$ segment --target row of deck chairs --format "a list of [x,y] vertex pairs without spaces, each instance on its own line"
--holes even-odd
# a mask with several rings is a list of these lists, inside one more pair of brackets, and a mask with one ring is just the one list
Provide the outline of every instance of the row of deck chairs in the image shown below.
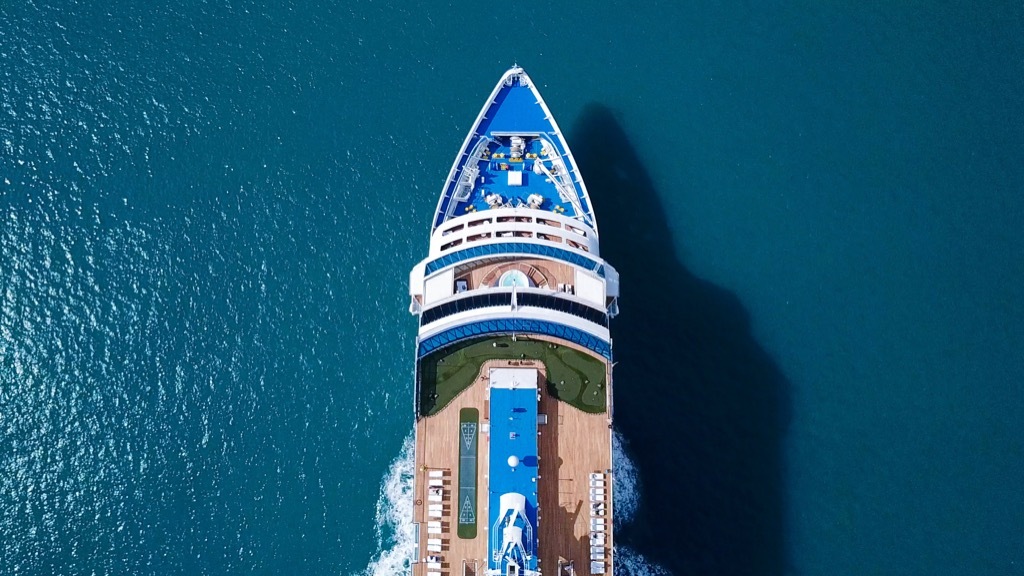
[[606,519],[608,508],[608,493],[606,483],[606,474],[602,472],[592,472],[589,477],[590,497],[590,573],[595,574],[604,574],[606,565],[607,531]]
[[446,540],[441,519],[444,514],[444,503],[446,499],[447,491],[445,487],[445,470],[433,470],[428,473],[427,494],[428,507],[427,512],[428,519],[427,526],[427,551],[431,554],[422,559],[427,565],[427,576],[442,576],[442,558],[441,553],[445,546]]

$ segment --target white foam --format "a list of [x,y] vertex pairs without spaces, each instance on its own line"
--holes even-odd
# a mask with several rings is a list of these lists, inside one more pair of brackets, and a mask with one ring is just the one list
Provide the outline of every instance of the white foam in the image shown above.
[[393,461],[381,484],[380,493],[376,508],[376,535],[379,551],[363,572],[364,576],[404,576],[411,575],[411,560],[415,551],[415,545],[413,531],[414,447],[413,436],[409,435],[404,442],[400,455]]
[[620,576],[671,576],[667,570],[656,564],[652,563],[628,546],[618,544],[614,546],[615,575]]
[[[411,560],[415,550],[412,519],[413,514],[414,468],[414,442],[411,434],[406,439],[399,455],[393,462],[382,480],[376,511],[376,523],[377,553],[362,574],[366,576],[411,576]],[[629,458],[626,443],[619,432],[615,431],[612,438],[614,479],[615,485],[614,498],[616,529],[632,521],[639,504],[639,479],[635,466]],[[616,574],[623,576],[669,576],[669,571],[649,561],[627,545],[616,544],[615,549]]]
[[[612,446],[614,484],[613,501],[615,513],[614,523],[616,531],[632,521],[640,503],[640,480],[635,466],[629,457],[627,443],[619,431],[613,431]],[[662,567],[651,562],[627,545],[616,543],[614,547],[615,573],[621,576],[670,576],[669,572]]]
[[639,504],[640,492],[639,478],[634,465],[628,456],[626,443],[619,431],[613,431],[612,442],[613,472],[615,489],[613,493],[613,500],[615,515],[614,521],[616,529],[630,522],[634,517]]

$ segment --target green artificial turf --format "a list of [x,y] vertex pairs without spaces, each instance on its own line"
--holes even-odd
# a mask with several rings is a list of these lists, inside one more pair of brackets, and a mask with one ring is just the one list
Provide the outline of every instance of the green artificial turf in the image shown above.
[[428,355],[421,360],[420,369],[421,384],[420,413],[425,416],[437,413],[473,383],[485,361],[493,359],[516,359],[541,361],[547,368],[549,392],[559,399],[585,412],[602,414],[606,409],[606,366],[604,360],[574,349],[544,341],[519,337],[514,342],[510,336],[481,338],[454,345]]

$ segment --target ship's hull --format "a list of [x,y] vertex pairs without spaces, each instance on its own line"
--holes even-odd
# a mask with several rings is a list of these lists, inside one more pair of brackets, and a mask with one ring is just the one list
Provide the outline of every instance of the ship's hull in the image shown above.
[[505,73],[480,112],[448,175],[432,223],[429,255],[410,272],[410,310],[419,317],[415,377],[416,463],[414,519],[418,546],[413,561],[413,576],[477,574],[612,574],[613,567],[611,426],[612,422],[612,349],[608,320],[617,313],[618,273],[601,258],[597,223],[586,187],[562,133],[524,70],[515,67]]

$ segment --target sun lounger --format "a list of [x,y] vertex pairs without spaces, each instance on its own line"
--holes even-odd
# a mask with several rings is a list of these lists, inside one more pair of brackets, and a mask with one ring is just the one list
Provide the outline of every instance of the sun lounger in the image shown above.
[[429,562],[428,561],[427,566],[429,570],[441,570],[442,566],[440,562]]
[[603,488],[604,486],[604,480],[592,479],[590,481],[590,486],[593,487],[598,487]]
[[442,510],[443,508],[443,504],[429,504],[428,507],[431,510]]
[[427,545],[427,550],[431,552],[441,552],[443,548],[439,545]]
[[428,527],[428,534],[441,534],[443,530],[439,527],[434,527],[430,526],[432,527]]
[[441,487],[445,484],[444,483],[443,479],[430,479],[428,485],[432,487]]
[[430,545],[441,545],[442,543],[442,539],[436,538],[428,538],[427,542],[429,546]]
[[590,473],[590,478],[593,479],[602,479],[604,478],[604,474],[599,472],[592,472],[594,473]]
[[443,517],[443,515],[442,511],[438,510],[431,510],[428,512],[428,516],[434,518],[439,518]]
[[428,574],[428,576],[441,576],[441,572],[437,571],[429,571]]
[[443,497],[440,495],[428,495],[428,500],[432,502],[443,502]]
[[433,470],[429,472],[429,477],[434,478],[443,478],[444,476],[444,471],[440,470]]
[[590,566],[590,570],[591,574],[605,574],[605,566],[604,562],[592,561]]

